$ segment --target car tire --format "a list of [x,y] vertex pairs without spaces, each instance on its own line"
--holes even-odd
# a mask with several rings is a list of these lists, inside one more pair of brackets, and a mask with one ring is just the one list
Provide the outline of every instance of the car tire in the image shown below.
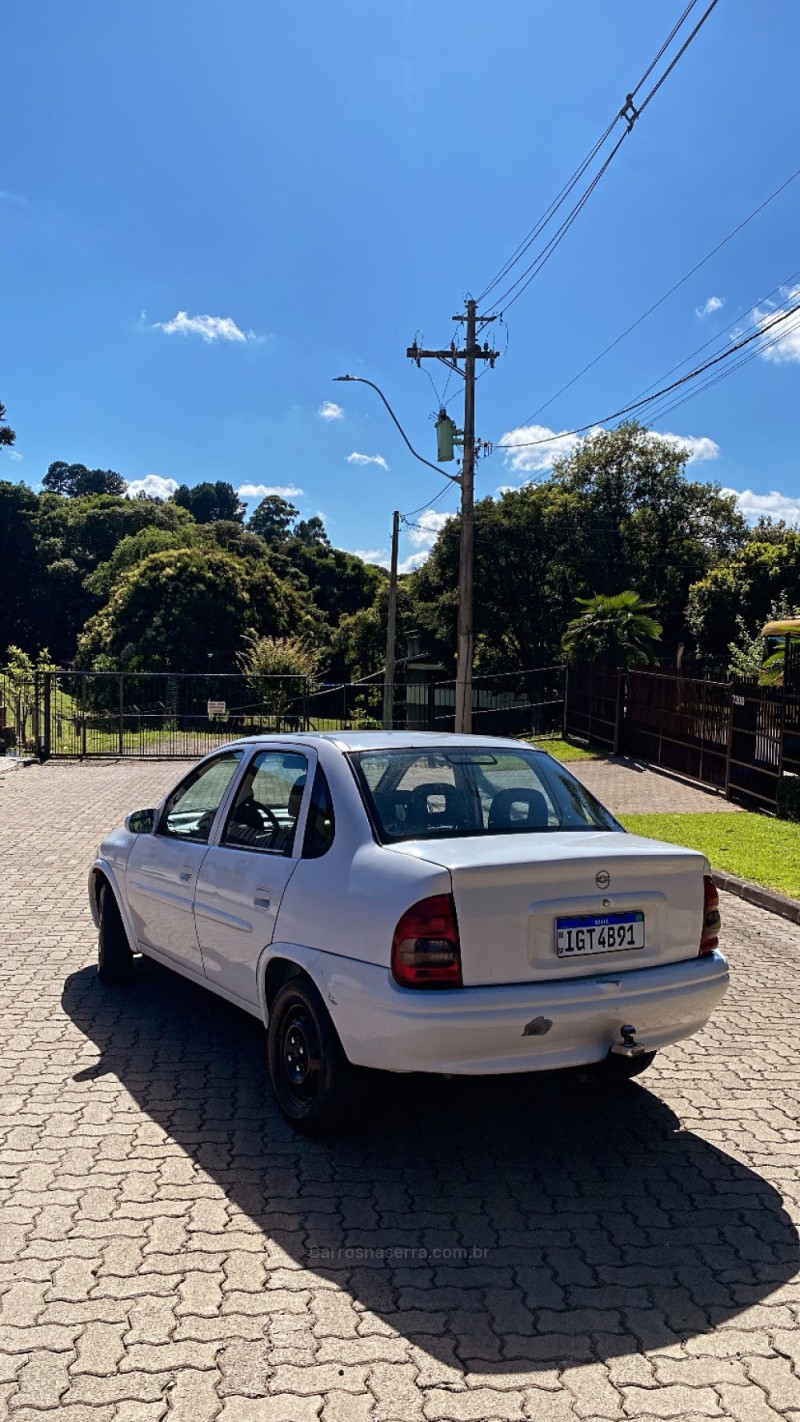
[[348,1062],[331,1019],[317,990],[307,978],[293,978],[279,989],[271,1005],[268,1026],[268,1063],[270,1080],[277,1103],[283,1115],[294,1128],[309,1135],[327,1134],[343,1123],[346,1107],[352,1103],[353,1070]]
[[117,902],[111,887],[105,881],[101,886],[99,898],[98,974],[103,984],[118,985],[127,981],[131,973],[133,956]]

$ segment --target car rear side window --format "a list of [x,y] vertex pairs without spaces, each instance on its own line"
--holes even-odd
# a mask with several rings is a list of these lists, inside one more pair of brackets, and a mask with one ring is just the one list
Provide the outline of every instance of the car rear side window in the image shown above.
[[325,854],[332,845],[335,833],[335,820],[332,800],[327,778],[319,765],[315,775],[305,831],[303,850],[303,858],[318,858]]

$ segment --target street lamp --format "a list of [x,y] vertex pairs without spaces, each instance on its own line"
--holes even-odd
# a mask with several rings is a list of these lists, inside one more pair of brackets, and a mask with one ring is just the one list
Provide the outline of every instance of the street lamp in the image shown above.
[[[394,696],[398,555],[400,513],[396,509],[393,514],[387,634],[383,708],[383,724],[385,729],[392,729],[394,714]],[[363,383],[377,392],[410,452],[417,460],[454,484],[460,485],[459,478],[448,474],[418,454],[413,447],[382,390],[373,381],[353,375],[334,377],[334,381]]]

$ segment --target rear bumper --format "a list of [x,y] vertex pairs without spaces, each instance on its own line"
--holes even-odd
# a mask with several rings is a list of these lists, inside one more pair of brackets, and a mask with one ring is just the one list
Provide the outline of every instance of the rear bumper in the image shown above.
[[687,1038],[702,1028],[725,993],[729,979],[727,960],[718,951],[709,956],[656,968],[604,973],[569,981],[426,992],[399,988],[382,968],[321,953],[314,972],[349,1060],[357,1065],[400,1072],[427,1072],[472,1075],[554,1070],[600,1062],[620,1036],[621,1024],[632,1023],[645,1050],[656,1050]]

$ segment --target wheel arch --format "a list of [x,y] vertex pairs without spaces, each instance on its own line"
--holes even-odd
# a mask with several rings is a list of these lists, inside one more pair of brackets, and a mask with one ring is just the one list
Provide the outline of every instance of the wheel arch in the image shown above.
[[88,884],[90,908],[94,924],[99,930],[100,922],[100,895],[104,886],[108,887],[113,896],[131,948],[135,951],[137,942],[124,898],[111,866],[104,861],[98,861],[93,864],[89,874]]
[[264,1025],[268,1025],[271,1008],[277,993],[284,984],[294,978],[306,978],[318,992],[325,996],[322,985],[313,969],[315,963],[321,956],[318,951],[304,948],[298,945],[273,943],[264,950],[258,969],[258,981],[259,1001]]

